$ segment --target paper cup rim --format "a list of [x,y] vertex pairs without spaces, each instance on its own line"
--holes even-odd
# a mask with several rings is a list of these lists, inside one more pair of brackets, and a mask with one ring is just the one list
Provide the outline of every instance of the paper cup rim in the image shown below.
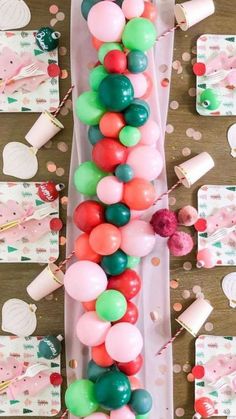
[[53,114],[46,110],[42,113],[45,114],[50,120],[57,128],[64,129],[64,127],[60,121],[55,117],[54,118]]
[[182,166],[175,166],[174,169],[175,173],[180,181],[180,179],[182,179],[182,183],[186,188],[190,188],[191,187],[191,183],[187,177],[187,175],[183,168],[180,167]]
[[189,27],[188,19],[187,17],[187,13],[182,4],[176,4],[174,8],[174,12],[176,20],[178,24],[183,31],[187,31]]
[[[58,269],[57,265],[53,263],[49,264],[48,264],[46,268],[49,272],[50,273],[52,278],[54,281],[62,286],[65,284],[59,280],[61,279],[57,279],[59,278],[55,275],[55,270]],[[63,271],[61,270],[59,270],[58,273],[60,273],[60,272],[64,275]],[[55,269],[52,269],[53,268]]]
[[178,319],[174,319],[186,330],[194,337],[198,336],[197,335],[197,334],[192,331],[185,323]]

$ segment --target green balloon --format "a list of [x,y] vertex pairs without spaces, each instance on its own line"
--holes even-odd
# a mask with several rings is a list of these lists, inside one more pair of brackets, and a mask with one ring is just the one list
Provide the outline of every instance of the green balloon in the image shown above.
[[99,377],[95,384],[95,395],[96,399],[100,405],[106,409],[112,409],[110,410],[118,409],[125,405],[129,402],[131,396],[131,392],[130,383],[126,375],[118,371],[111,371],[106,373]]
[[127,260],[128,258],[126,254],[121,250],[117,250],[116,252],[111,255],[102,257],[101,265],[104,270],[108,275],[112,275],[113,276],[118,275],[125,271],[125,270],[127,266]]
[[150,393],[147,390],[143,389],[139,389],[132,391],[132,393],[131,398],[129,404],[131,408],[135,413],[135,414],[142,415],[146,414],[146,413],[150,412],[150,411],[152,407],[152,397]]
[[85,124],[88,125],[94,125],[98,124],[101,118],[105,112],[106,110],[99,100],[98,95],[98,93],[93,91],[88,91],[83,93],[77,98],[76,103],[76,114],[79,119]]
[[76,188],[80,193],[85,195],[90,196],[96,195],[96,190],[98,182],[104,177],[107,176],[107,173],[98,168],[94,162],[90,161],[85,161],[87,162],[82,163],[76,170],[74,174],[74,183]]
[[137,415],[136,414],[135,419],[149,419],[149,414],[146,414],[142,415]]
[[90,9],[97,3],[101,1],[102,0],[83,0],[81,6],[81,12],[85,20],[87,20]]
[[105,217],[107,222],[115,225],[119,227],[126,225],[130,220],[130,211],[129,207],[122,203],[115,203],[117,204],[112,204],[107,207],[105,211]]
[[141,134],[138,128],[132,126],[126,125],[128,126],[123,127],[119,133],[119,139],[122,144],[128,147],[132,147],[136,145],[137,145],[141,138]]
[[128,66],[128,70],[132,73],[136,74],[137,73],[144,72],[147,68],[148,64],[148,60],[147,56],[143,51],[137,50],[133,50],[132,52],[131,50],[127,56]]
[[87,377],[90,381],[95,382],[96,382],[97,379],[106,372],[110,371],[110,368],[104,368],[99,366],[92,360],[90,360],[87,366]]
[[140,258],[139,257],[129,256],[128,255],[128,259],[127,268],[132,269],[137,266],[140,262]]
[[35,38],[38,46],[41,50],[46,51],[51,51],[57,48],[59,44],[60,33],[49,27],[43,27],[38,30],[38,31]]
[[65,402],[66,406],[71,413],[76,416],[81,416],[83,417],[91,414],[98,409],[99,405],[95,397],[95,392],[94,383],[85,379],[77,380],[72,383],[67,389],[65,395]]
[[100,48],[99,47],[98,56],[99,60],[103,65],[104,59],[107,53],[113,50],[116,50],[123,51],[123,48],[121,44],[113,42],[110,42],[102,44]]
[[123,110],[129,106],[132,102],[134,97],[134,90],[131,82],[126,76],[118,74],[111,74],[104,78],[100,85],[98,90],[99,98],[104,107],[111,111],[119,112]]
[[208,110],[214,110],[218,109],[221,103],[220,97],[219,96],[214,89],[208,88],[204,90],[200,96],[200,102],[203,107]]
[[103,138],[104,138],[104,136],[101,132],[98,124],[94,126],[90,126],[88,130],[88,138],[91,145],[94,145]]
[[122,37],[122,41],[125,47],[130,50],[137,50],[146,51],[150,49],[154,44],[156,40],[157,34],[156,29],[153,23],[149,20],[145,18],[134,18],[129,21],[126,25]]
[[139,127],[145,124],[147,121],[149,117],[150,113],[150,108],[146,101],[135,99],[128,107],[124,112],[124,115],[126,123],[135,127]]
[[103,65],[99,65],[91,70],[89,74],[89,84],[91,89],[95,91],[98,91],[99,86],[101,82],[108,74],[108,73],[104,67]]
[[127,303],[126,299],[123,295],[123,294],[118,291],[114,290],[108,290],[100,294],[96,302],[96,311],[99,317],[103,320],[113,322],[120,320],[125,314],[127,309]]
[[53,359],[55,358],[61,353],[62,349],[61,341],[57,338],[57,337],[49,335],[51,336],[45,336],[39,343],[39,351],[40,355],[46,359]]

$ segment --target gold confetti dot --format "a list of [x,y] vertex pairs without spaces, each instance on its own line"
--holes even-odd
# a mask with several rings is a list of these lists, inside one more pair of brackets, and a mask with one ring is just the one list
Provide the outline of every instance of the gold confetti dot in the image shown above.
[[53,299],[53,294],[50,294],[46,296],[45,299],[45,300],[50,301],[54,300]]
[[189,373],[187,376],[187,381],[190,382],[194,382],[195,378],[194,380],[194,377],[192,373]]
[[186,147],[182,149],[182,152],[183,156],[187,157],[188,156],[191,154],[191,149],[187,147]]
[[183,267],[184,270],[189,271],[192,269],[192,263],[187,261],[188,262],[184,262]]
[[207,322],[205,325],[205,330],[208,332],[212,331],[214,327],[212,323],[211,322]]
[[174,197],[169,197],[169,204],[170,206],[174,206],[176,203],[176,198]]
[[195,97],[196,95],[196,88],[193,87],[189,89],[188,92],[190,97]]
[[190,364],[188,363],[187,363],[183,365],[183,370],[185,373],[189,373],[190,372],[192,368]]
[[195,131],[193,135],[193,139],[197,141],[201,140],[202,139],[202,135],[201,132]]
[[61,201],[62,206],[63,205],[67,205],[68,203],[68,197],[67,196],[63,196],[60,201]]
[[177,110],[179,108],[179,104],[178,101],[171,101],[170,106],[171,109],[173,110]]
[[180,312],[182,309],[182,304],[177,302],[178,303],[174,303],[173,306],[173,310],[177,312]]
[[191,60],[191,56],[189,52],[184,52],[182,55],[182,60],[186,62],[190,61]]
[[60,238],[60,245],[63,246],[66,244],[66,237],[62,236]]
[[183,417],[185,414],[185,410],[182,408],[177,408],[175,411],[176,416],[179,417]]
[[60,71],[62,72],[61,73],[60,78],[62,79],[66,79],[68,76],[68,71],[65,69],[64,69]]
[[195,131],[193,128],[189,128],[186,130],[186,134],[190,139],[192,137]]
[[51,140],[47,142],[44,146],[44,148],[49,149],[52,147],[52,141]]
[[185,300],[186,299],[190,298],[190,291],[189,290],[185,290],[182,292],[182,296]]
[[65,152],[69,151],[68,150],[68,145],[64,142],[59,142],[57,145],[57,147],[60,151]]
[[62,12],[58,12],[56,15],[57,20],[59,21],[63,21],[65,18],[65,14]]
[[59,176],[63,176],[65,172],[66,171],[62,168],[58,168],[56,171],[56,174]]
[[78,365],[78,364],[77,360],[73,359],[69,361],[69,367],[72,369],[76,369]]
[[51,162],[48,162],[47,165],[47,170],[51,173],[55,172],[57,168],[55,163]]
[[155,266],[159,266],[160,264],[160,259],[157,257],[153,257],[151,260],[152,265]]
[[178,281],[176,280],[171,280],[170,283],[170,287],[173,289],[177,289],[179,285]]
[[50,20],[50,26],[54,27],[58,21],[56,18],[54,18]]
[[179,67],[181,67],[181,62],[179,60],[175,60],[172,65],[172,66],[174,70],[178,70]]
[[176,373],[176,374],[181,372],[181,365],[178,364],[174,364],[173,367],[173,372]]
[[60,56],[65,56],[67,53],[67,48],[63,46],[62,45],[59,49],[59,52]]
[[68,115],[69,111],[68,108],[64,107],[60,110],[60,115],[64,116]]
[[196,294],[200,292],[201,292],[201,287],[197,285],[195,285],[192,290],[193,290],[193,293]]
[[166,133],[170,134],[174,132],[174,129],[173,125],[169,124],[167,124],[166,127]]

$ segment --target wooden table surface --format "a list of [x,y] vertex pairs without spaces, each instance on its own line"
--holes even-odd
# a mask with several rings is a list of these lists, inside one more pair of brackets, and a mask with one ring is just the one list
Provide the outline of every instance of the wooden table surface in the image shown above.
[[[235,0],[215,0],[216,14],[192,28],[188,32],[176,31],[175,40],[174,60],[181,63],[183,70],[179,75],[173,68],[170,100],[172,108],[179,108],[169,110],[166,140],[166,155],[169,186],[177,182],[173,169],[175,164],[186,159],[185,155],[194,155],[202,151],[208,151],[215,160],[216,166],[206,177],[189,190],[181,187],[172,194],[170,200],[171,208],[177,209],[186,204],[196,205],[197,188],[205,183],[212,184],[236,184],[234,176],[235,162],[231,156],[226,137],[227,127],[236,120],[232,117],[215,118],[201,117],[195,112],[195,103],[194,90],[188,90],[195,87],[195,78],[192,73],[191,60],[196,57],[194,50],[198,36],[204,33],[234,34],[235,18]],[[234,334],[234,311],[230,309],[221,289],[221,279],[235,268],[218,268],[210,270],[196,270],[194,252],[186,257],[171,260],[171,299],[173,333],[178,329],[174,318],[180,313],[175,311],[185,307],[194,299],[193,286],[200,286],[206,298],[210,300],[215,309],[209,320],[208,329],[213,331],[207,332],[203,328],[202,332],[219,335]],[[72,136],[72,115],[69,109],[58,117],[66,128],[52,142],[38,152],[39,170],[34,180],[50,180],[67,183],[70,160],[70,148]],[[60,84],[61,98],[70,85],[69,68],[69,29],[70,7],[69,0],[60,3],[57,17],[48,10],[52,3],[48,0],[34,1],[36,0],[26,0],[32,12],[32,20],[26,29],[35,29],[52,23],[61,34],[60,65],[64,72]],[[194,340],[188,333],[184,333],[174,344],[174,358],[175,370],[174,379],[175,417],[191,418],[193,414],[193,384],[188,381],[188,373],[194,361]],[[0,264],[1,292],[0,298],[1,306],[8,298],[17,297],[29,302],[31,301],[26,292],[26,285],[42,270],[42,266],[30,264]],[[60,289],[54,295],[37,303],[38,326],[36,333],[41,335],[50,333],[55,334],[63,333],[63,293]],[[0,152],[9,141],[16,140],[25,142],[24,137],[36,118],[37,114],[22,114],[0,114]],[[197,141],[187,136],[186,131],[189,127],[202,134],[202,138]],[[62,199],[61,214],[65,222],[65,214],[67,190],[63,190]],[[65,232],[63,230],[60,249],[61,258],[64,257]],[[1,181],[14,179],[1,174]]]

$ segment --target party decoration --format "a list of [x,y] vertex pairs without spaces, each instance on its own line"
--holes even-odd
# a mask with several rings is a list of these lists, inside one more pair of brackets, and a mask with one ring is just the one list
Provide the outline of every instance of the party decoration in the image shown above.
[[[107,368],[99,366],[99,365],[92,360],[91,359],[88,363],[87,368],[87,376],[89,380],[95,383],[99,377],[105,373],[106,372],[110,371],[110,368]],[[96,347],[93,347],[92,350],[93,351]]]
[[31,19],[31,13],[29,8],[24,0],[11,0],[6,3],[4,0],[0,0],[0,30],[10,30],[22,28],[28,25]]
[[147,122],[142,126],[139,128],[141,135],[140,145],[152,145],[156,143],[156,142],[160,137],[160,128],[158,124],[153,120],[149,118]]
[[123,51],[123,48],[121,44],[120,43],[112,42],[107,42],[103,44],[102,44],[99,49],[98,54],[99,61],[103,64],[104,63],[104,59],[107,54],[111,51],[116,50]]
[[160,209],[154,213],[151,219],[150,223],[152,226],[156,234],[160,235],[162,237],[169,237],[173,235],[176,232],[178,224],[177,216],[175,212],[167,209]]
[[76,188],[80,193],[88,196],[92,196],[96,194],[96,192],[97,186],[99,182],[103,177],[107,176],[107,173],[98,168],[95,163],[90,161],[87,161],[83,163],[76,169],[74,176],[74,183]]
[[94,251],[100,255],[110,255],[116,252],[120,246],[121,240],[121,235],[119,229],[113,225],[108,223],[104,223],[99,225],[92,230],[89,237],[89,243],[91,247]]
[[115,170],[116,166],[120,164],[125,163],[127,156],[127,149],[121,144],[117,140],[110,138],[104,138],[94,145],[92,153],[92,158],[96,165],[101,169],[108,172],[112,172]]
[[214,403],[210,398],[205,397],[201,397],[195,401],[195,403],[194,407],[196,412],[200,414],[202,417],[207,418],[214,416],[215,412]]
[[213,268],[216,264],[217,261],[216,256],[213,251],[209,248],[204,248],[200,250],[199,250],[197,254],[197,267],[201,268],[203,267],[207,269],[209,269]]
[[113,290],[107,290],[98,297],[96,304],[96,311],[99,317],[103,320],[107,321],[114,322],[122,318],[124,315],[127,309],[127,303],[125,298],[119,291]]
[[94,388],[94,384],[89,380],[76,380],[70,384],[66,391],[65,398],[65,402],[68,409],[70,413],[76,416],[86,416],[96,411],[99,406],[95,396]]
[[106,349],[111,358],[118,362],[129,362],[134,360],[141,352],[143,345],[143,339],[139,329],[135,326],[129,323],[123,322],[125,323],[118,323],[112,326],[108,332],[106,337],[105,342]]
[[159,176],[162,171],[163,167],[163,160],[161,155],[158,150],[155,149],[148,146],[143,145],[139,145],[131,150],[128,156],[126,163],[130,165],[134,172],[134,176],[145,179],[150,181],[155,180]]
[[36,328],[37,324],[37,320],[35,312],[36,312],[37,308],[34,304],[29,304],[19,299],[12,298],[14,299],[10,299],[3,304],[2,311],[2,331],[10,333],[22,337],[26,337],[32,335]]
[[77,323],[76,329],[76,333],[78,338],[84,345],[91,346],[97,346],[103,343],[110,328],[110,322],[104,321],[99,318],[96,313],[91,311],[92,312],[87,312],[82,315],[79,319]]
[[134,99],[134,101],[125,109],[124,114],[125,120],[127,124],[135,127],[139,127],[145,124],[147,121],[149,117],[150,113],[150,109],[148,103],[142,100],[138,99]]
[[39,355],[47,359],[54,359],[61,353],[62,349],[61,340],[63,339],[62,336],[56,336],[58,337],[52,336],[45,336],[39,343]]
[[134,174],[133,170],[131,166],[127,164],[122,164],[116,167],[115,174],[118,179],[122,182],[126,183],[133,179],[134,175]]
[[130,50],[137,50],[146,51],[151,48],[154,44],[157,36],[155,27],[152,22],[147,19],[143,18],[134,18],[127,23],[125,27],[124,31],[122,35],[122,41],[125,47]]
[[119,291],[124,295],[127,300],[129,300],[135,297],[139,292],[141,288],[141,279],[138,274],[134,270],[130,269],[127,269],[126,271],[121,274],[114,277],[110,277],[109,279],[107,288],[109,289],[113,289]]
[[110,256],[106,256],[102,258],[101,266],[105,271],[108,275],[118,275],[125,271],[127,264],[128,258],[126,252],[125,254],[122,250],[118,250]]
[[98,198],[105,204],[109,205],[117,203],[121,201],[122,200],[123,192],[123,183],[122,183],[114,176],[107,176],[100,180],[97,186],[97,190],[96,190]]
[[223,291],[227,298],[228,298],[230,307],[235,308],[236,306],[236,281],[235,283],[236,276],[235,272],[232,272],[224,277],[222,281],[222,287]]
[[153,184],[145,179],[141,178],[134,178],[129,182],[124,185],[124,190],[123,199],[126,205],[133,210],[144,210],[150,208],[154,203],[156,197],[156,193]]
[[41,50],[46,51],[51,51],[57,48],[59,44],[59,39],[61,35],[59,32],[53,30],[52,28],[48,27],[43,27],[38,30],[38,31],[35,38],[38,46]]
[[205,89],[200,96],[200,105],[206,109],[213,111],[219,108],[221,101],[219,94],[214,90],[210,88],[206,89]]
[[140,262],[140,258],[138,257],[128,256],[128,259],[127,268],[132,269],[136,267]]
[[102,81],[99,87],[98,93],[100,101],[101,101],[102,105],[110,111],[120,112],[129,106],[132,102],[134,98],[134,92],[133,87],[129,79],[125,75],[115,74],[110,74]]
[[180,209],[178,213],[178,223],[187,226],[191,226],[195,224],[197,222],[198,218],[198,214],[197,210],[193,207],[189,205],[187,205]]
[[144,10],[144,1],[142,0],[138,0],[134,2],[133,0],[124,0],[122,4],[122,10],[125,16],[128,20],[141,16]]
[[187,233],[181,231],[177,231],[170,237],[169,238],[167,244],[169,248],[170,252],[173,256],[184,256],[188,254],[192,251],[194,245],[192,237]]
[[52,202],[56,200],[59,196],[59,192],[64,189],[65,185],[61,183],[56,185],[54,182],[50,181],[49,182],[41,183],[38,188],[38,194],[40,198],[41,199],[46,202]]
[[86,233],[84,233],[77,237],[77,238],[75,242],[75,246],[74,251],[75,251],[75,255],[79,261],[87,260],[92,262],[99,263],[101,260],[101,256],[93,250],[89,242],[89,235]]
[[208,152],[203,152],[176,166],[174,168],[176,175],[181,182],[186,188],[190,188],[192,185],[214,167],[214,161]]
[[71,265],[66,271],[64,281],[64,285],[67,293],[74,299],[78,301],[87,302],[95,299],[103,292],[104,292],[107,286],[107,278],[104,272],[99,265],[93,262],[89,261],[82,260]]
[[101,344],[101,345],[93,347],[92,348],[91,353],[93,361],[99,366],[104,368],[109,367],[111,367],[114,363],[113,359],[110,357],[106,350],[105,344]]
[[113,323],[124,322],[125,322],[129,323],[134,324],[137,322],[139,314],[138,308],[137,307],[133,302],[129,301],[127,303],[127,308],[125,314],[120,319]]
[[105,217],[107,221],[108,222],[115,225],[119,227],[126,225],[130,220],[130,211],[129,207],[124,204],[120,203],[116,203],[108,206],[105,211]]
[[117,363],[117,366],[121,372],[122,372],[128,376],[132,376],[136,374],[141,370],[143,363],[143,358],[141,354],[140,353],[134,360],[127,363],[123,363],[121,362]]
[[81,230],[89,234],[93,229],[95,227],[103,222],[104,222],[104,208],[99,202],[91,200],[87,200],[79,204],[75,209],[73,215],[73,220],[76,226],[77,227]]
[[133,413],[128,405],[124,406],[122,408],[111,411],[110,418],[113,419],[135,419],[135,414]]
[[81,6],[81,12],[85,20],[87,20],[90,9],[97,3],[102,0],[83,0]]
[[152,406],[152,398],[149,392],[144,389],[137,389],[132,392],[131,397],[129,404],[132,410],[137,414],[145,414],[149,412],[151,410]]
[[120,74],[124,73],[127,67],[127,61],[126,54],[122,51],[117,50],[113,50],[108,52],[105,56],[104,61],[104,66],[109,73],[120,73]]
[[85,311],[95,311],[96,301],[97,300],[93,300],[86,302],[82,302],[82,305]]
[[122,113],[112,112],[106,112],[102,117],[99,124],[99,127],[104,137],[113,138],[114,138],[118,139],[120,130],[125,126],[125,122],[124,117]]
[[145,73],[134,74],[132,73],[126,73],[126,77],[130,80],[133,86],[134,90],[134,97],[137,98],[141,98],[145,96],[143,95],[146,95],[148,88],[148,80],[145,74]]
[[98,413],[93,413],[92,415],[86,416],[86,418],[84,419],[109,419],[109,416],[104,413],[100,412],[96,412]]
[[140,220],[133,220],[128,224],[121,228],[121,249],[128,254],[132,256],[139,257],[143,257],[151,252],[155,244],[155,234],[150,224],[144,221]]
[[[101,41],[106,42],[113,42],[120,41],[122,36],[123,31],[125,26],[125,18],[120,7],[116,3],[105,0],[94,5],[90,10],[88,16],[88,27],[93,36],[94,36]],[[107,18],[109,15],[109,19]]]
[[227,135],[228,142],[230,146],[231,150],[231,156],[235,158],[236,156],[236,145],[235,136],[236,128],[236,124],[234,123],[228,128]]
[[204,299],[200,298],[197,298],[185,311],[180,314],[176,320],[182,327],[183,328],[187,330],[192,336],[196,337],[196,336],[203,325],[213,310],[213,308],[209,302]]
[[64,280],[64,273],[57,265],[53,263],[49,263],[29,284],[26,289],[29,296],[35,301],[39,301],[47,296],[51,294],[58,289],[63,286]]
[[153,22],[154,23],[157,17],[157,6],[154,4],[150,2],[146,2],[145,0],[144,5],[144,10],[141,16]]
[[[35,176],[38,170],[38,161],[36,155],[31,148],[22,143],[16,142],[10,142],[4,147],[3,152],[3,173],[6,175],[15,177],[19,179],[23,179],[25,180],[30,179]],[[17,165],[15,164],[17,159]]]
[[121,129],[121,130],[119,134],[119,139],[122,144],[127,147],[132,147],[138,144],[141,138],[141,134],[139,130],[135,127],[133,127],[128,125]]
[[104,67],[103,65],[98,65],[91,70],[89,74],[89,84],[91,89],[95,91],[98,91],[99,86],[101,82],[108,74],[108,73]]
[[105,373],[98,378],[95,384],[95,395],[96,399],[101,406],[106,409],[117,409],[125,405],[129,402],[131,395],[131,390],[129,381],[125,374],[115,370],[111,371]]
[[89,126],[88,133],[88,138],[91,145],[94,145],[104,137],[100,130],[99,125],[95,125],[93,126]]
[[[106,109],[99,99],[98,92],[92,91],[88,91],[83,93],[77,98],[76,105],[76,109],[75,109],[77,117],[84,123],[88,125],[94,125],[98,124],[103,114],[105,113]],[[99,86],[100,89],[100,87],[102,83],[102,81]]]
[[[199,5],[203,4],[197,0],[190,0],[192,1],[185,2],[181,4],[175,5],[174,11],[177,22],[180,27],[183,31],[187,31],[191,27],[206,18],[211,15],[215,12],[215,6],[213,0],[208,0],[204,2],[204,6],[199,9]],[[197,9],[200,13],[195,13]]]
[[135,50],[130,51],[127,56],[128,65],[128,69],[131,73],[135,73],[134,74],[143,72],[147,69],[148,63],[148,59],[146,54],[138,49],[133,49]]

